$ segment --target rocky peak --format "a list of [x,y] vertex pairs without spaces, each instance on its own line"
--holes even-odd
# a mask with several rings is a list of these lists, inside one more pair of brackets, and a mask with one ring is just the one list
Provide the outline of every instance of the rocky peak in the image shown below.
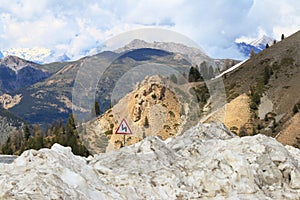
[[40,65],[35,63],[22,59],[16,56],[12,56],[10,55],[5,57],[0,60],[0,65],[9,67],[11,69],[16,72],[17,72],[23,68],[26,67],[30,67],[35,68]]
[[164,97],[165,97],[166,87],[159,76],[154,76],[150,77],[145,77],[147,78],[142,81],[142,83],[137,86],[138,90],[137,89],[134,96],[135,100],[133,108],[132,117],[132,118],[134,122],[140,121],[142,116],[142,112],[144,111],[152,105],[159,104],[163,103],[162,102]]
[[274,39],[269,37],[265,35],[264,35],[260,38],[258,38],[258,39],[251,42],[250,45],[254,46],[262,50],[265,48],[266,44],[269,44],[271,46],[273,43]]

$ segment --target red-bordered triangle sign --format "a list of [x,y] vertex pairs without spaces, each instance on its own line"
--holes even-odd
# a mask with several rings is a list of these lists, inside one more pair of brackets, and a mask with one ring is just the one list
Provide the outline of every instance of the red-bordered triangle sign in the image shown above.
[[120,124],[115,133],[116,134],[132,134],[132,132],[128,124],[125,119],[123,119]]

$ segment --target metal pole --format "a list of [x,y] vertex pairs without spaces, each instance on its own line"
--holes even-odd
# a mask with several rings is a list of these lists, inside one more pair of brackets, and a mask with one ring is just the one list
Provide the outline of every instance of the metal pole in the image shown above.
[[126,135],[124,133],[124,148],[126,145],[126,138],[125,140]]

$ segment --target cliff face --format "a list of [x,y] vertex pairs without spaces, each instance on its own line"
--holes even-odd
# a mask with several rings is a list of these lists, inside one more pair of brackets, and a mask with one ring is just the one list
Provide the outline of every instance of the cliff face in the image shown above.
[[116,105],[94,121],[90,122],[85,125],[87,134],[83,135],[84,140],[89,142],[89,148],[93,153],[109,151],[113,149],[118,149],[124,145],[123,139],[123,135],[114,134],[119,125],[124,118],[127,122],[134,134],[126,136],[126,145],[133,144],[143,139],[145,136],[156,135],[164,139],[166,139],[177,134],[181,129],[182,122],[181,113],[181,106],[174,92],[167,87],[162,79],[158,76],[147,78],[136,87],[136,89],[121,99]]
[[71,149],[55,144],[51,149],[31,150],[25,152],[11,164],[0,164],[0,199],[16,199],[58,199],[62,198],[81,199],[217,199],[300,199],[300,151],[290,146],[285,147],[274,139],[263,135],[250,136],[240,138],[231,133],[221,124],[213,123],[211,124],[198,124],[181,135],[165,141],[155,136],[151,136],[133,145],[103,154],[98,154],[93,157],[85,158],[72,155]]

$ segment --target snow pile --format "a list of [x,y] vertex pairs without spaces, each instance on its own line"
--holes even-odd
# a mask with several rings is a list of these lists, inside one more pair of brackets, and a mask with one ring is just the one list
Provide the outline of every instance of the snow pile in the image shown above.
[[87,165],[87,159],[73,155],[70,147],[63,147],[57,144],[54,144],[51,149],[43,149],[38,151],[34,150],[30,150],[25,152],[11,164],[0,164],[0,199],[72,199],[120,199],[120,197],[116,191],[103,183],[95,170],[93,170],[91,166]]
[[224,71],[220,74],[215,77],[215,79],[219,78],[232,71],[236,69],[246,62],[247,60],[248,62],[248,59],[244,59],[246,60],[240,62],[235,65]]
[[240,138],[233,135],[220,124],[214,123],[208,125],[199,124],[176,138],[163,141],[156,137],[149,137],[137,144],[104,154],[99,154],[89,158],[84,158],[73,155],[69,149],[56,144],[50,149],[43,149],[39,151],[32,150],[25,152],[11,164],[0,164],[0,199],[10,199],[14,198],[23,199],[145,199],[197,199],[201,198],[208,199],[300,199],[300,151],[292,147],[284,147],[274,139],[261,135]]

